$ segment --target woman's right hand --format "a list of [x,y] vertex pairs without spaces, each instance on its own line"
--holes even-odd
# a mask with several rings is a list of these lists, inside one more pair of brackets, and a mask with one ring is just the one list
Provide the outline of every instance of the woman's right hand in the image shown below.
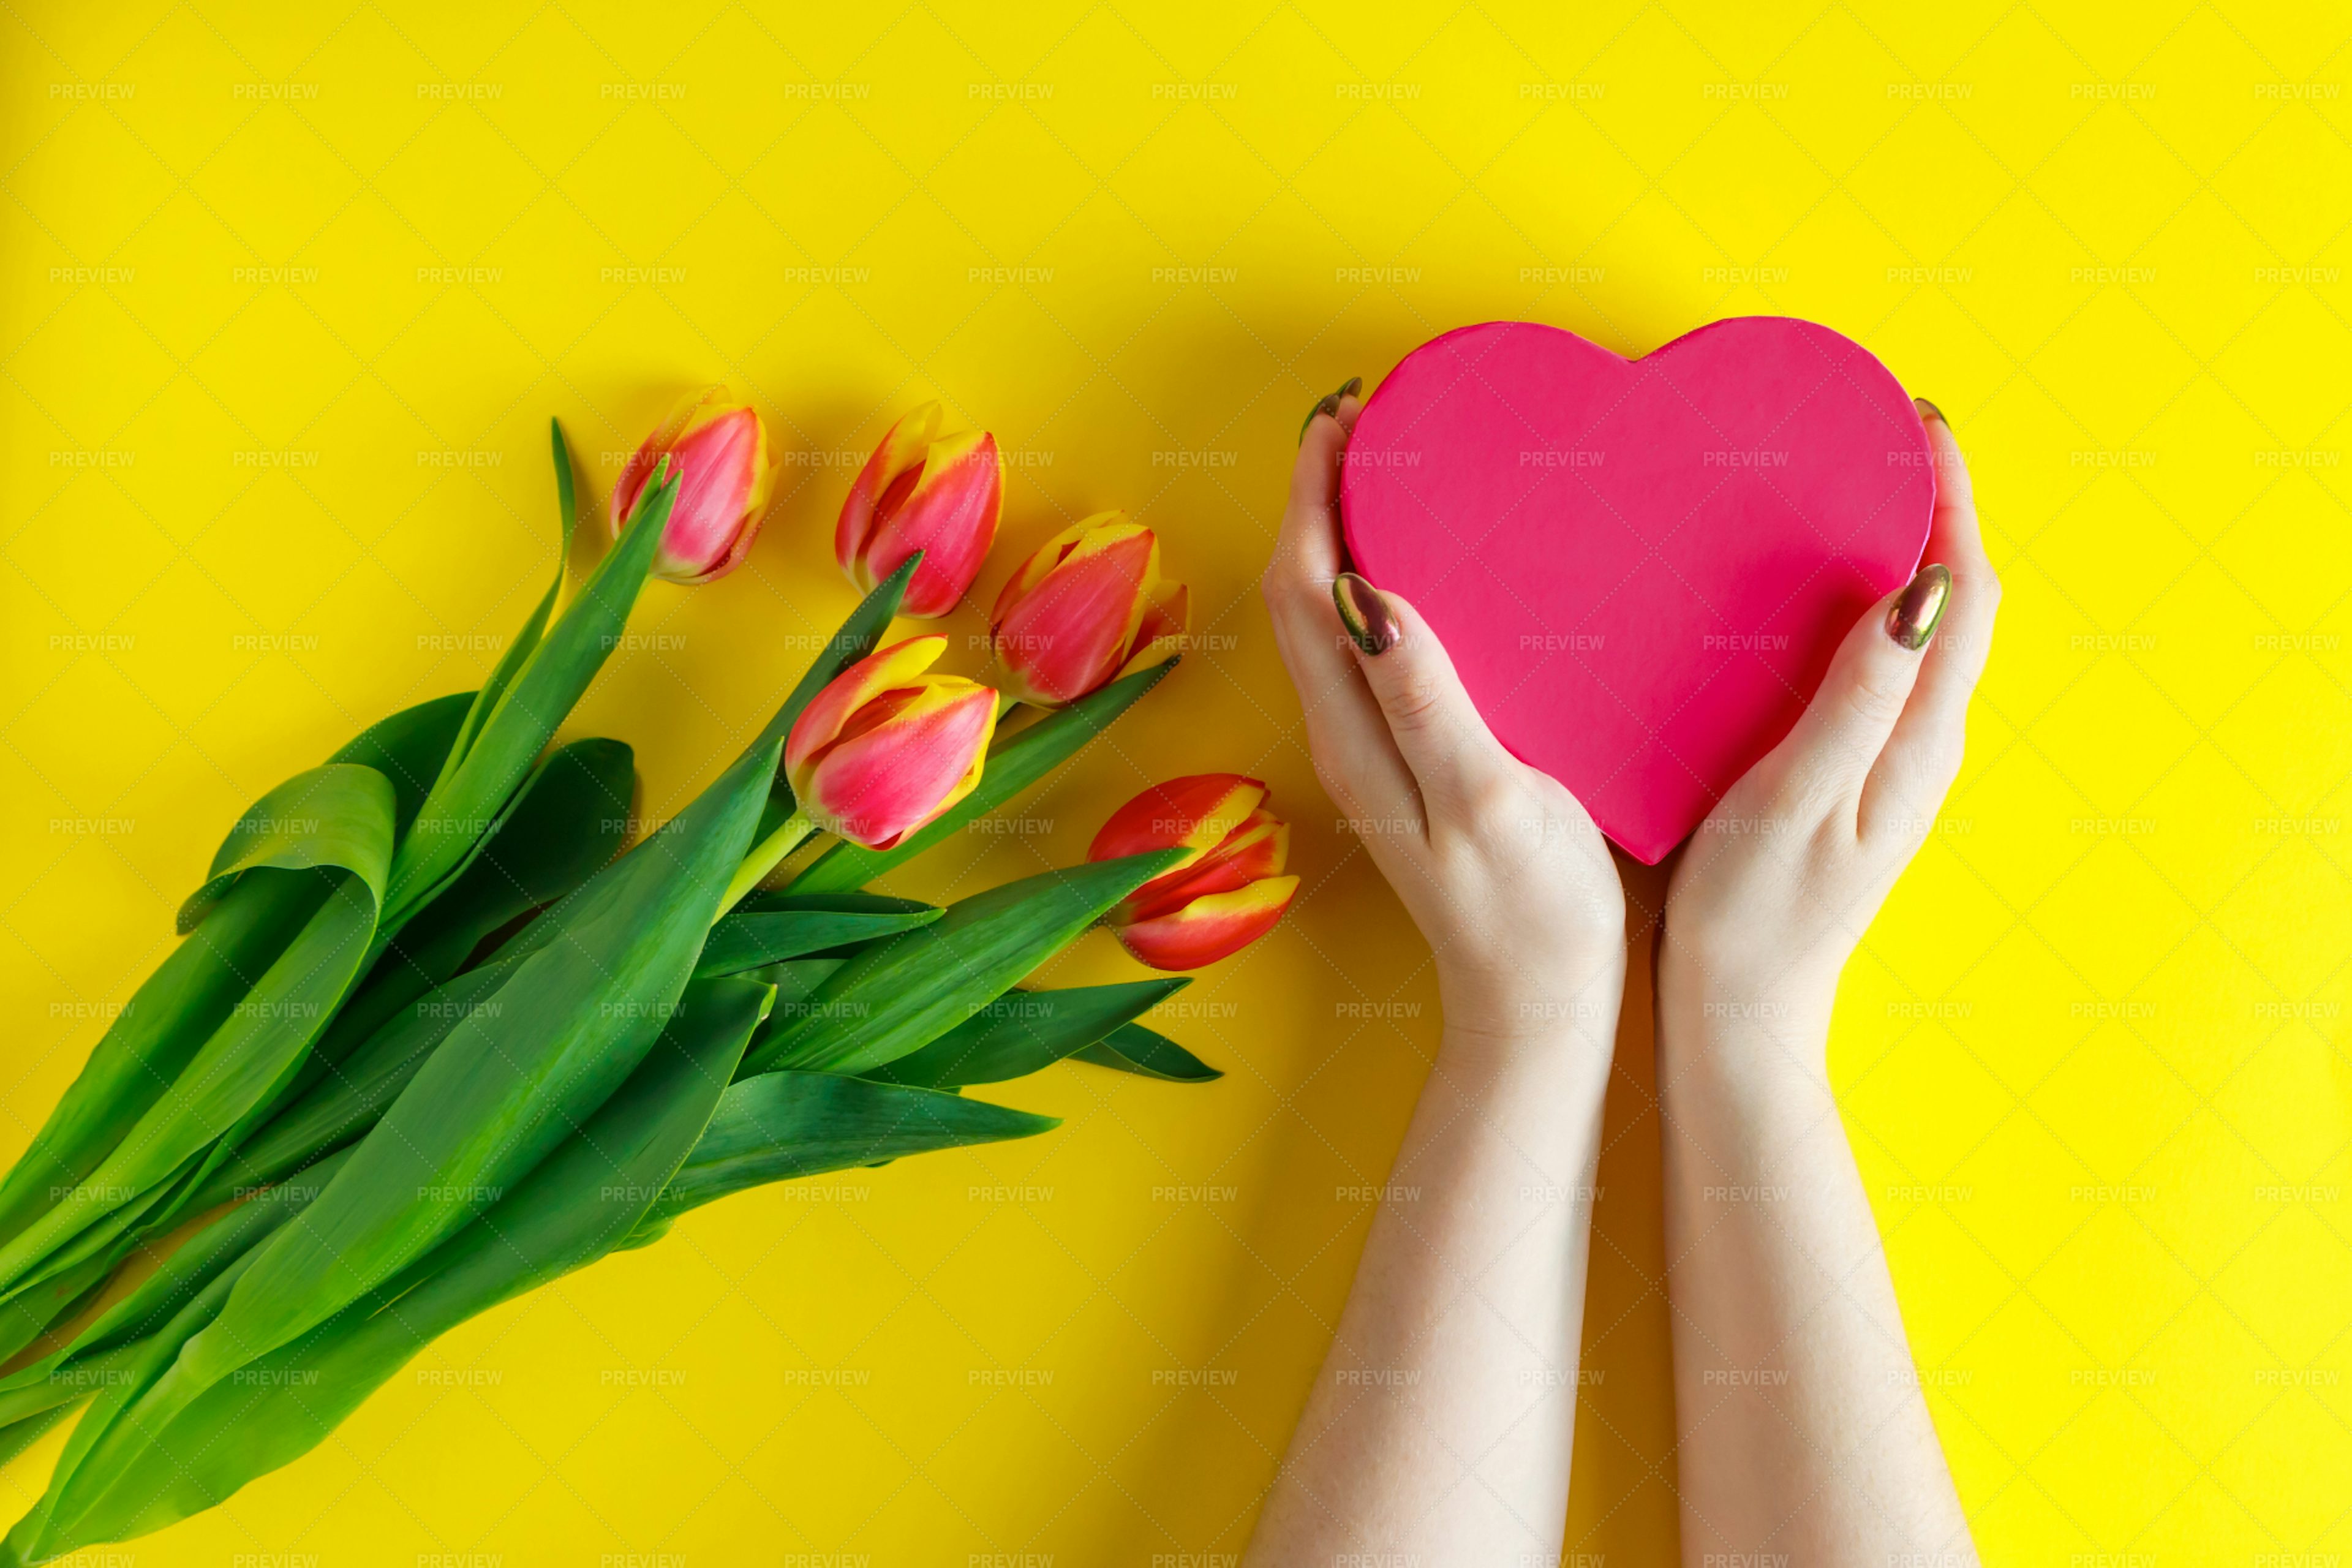
[[[1281,654],[1300,697],[1316,772],[1432,946],[1449,1032],[1502,1038],[1565,1035],[1575,1024],[1614,1018],[1624,959],[1623,896],[1613,863],[1592,819],[1560,784],[1509,755],[1477,713],[1444,649],[1411,605],[1347,572],[1339,523],[1339,463],[1360,404],[1350,390],[1319,405],[1302,438],[1279,543],[1263,583]],[[1605,1067],[1611,1037],[1594,1041]]]
[[1797,1021],[1790,1037],[1815,1037],[1825,1027],[1839,973],[1897,877],[1923,844],[1960,763],[1967,707],[1986,661],[2001,588],[1981,543],[1970,480],[1951,430],[1931,404],[1921,404],[1938,486],[1924,564],[1910,584],[1882,599],[1852,628],[1798,725],[1725,795],[1683,851],[1669,885],[1662,1007],[1698,1001]]
[[1967,705],[1985,662],[2000,590],[1979,540],[1969,479],[1948,425],[1923,404],[1938,485],[1924,567],[1852,628],[1797,726],[1729,791],[1684,850],[1670,880],[1658,980],[1657,1092],[1674,1351],[1683,1562],[1976,1563],[1977,1559],[1915,1364],[1875,1222],[1827,1070],[1829,1023],[1841,970],[1895,880],[1924,841],[1959,764]]

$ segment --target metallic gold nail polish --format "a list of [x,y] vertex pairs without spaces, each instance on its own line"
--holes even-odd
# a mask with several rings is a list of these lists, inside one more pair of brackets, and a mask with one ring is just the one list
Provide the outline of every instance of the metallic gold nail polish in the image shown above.
[[1952,576],[1948,568],[1937,563],[1921,567],[1888,612],[1886,634],[1899,645],[1913,651],[1923,649],[1930,640],[1948,602]]
[[1301,444],[1305,435],[1317,416],[1327,415],[1336,416],[1341,399],[1360,394],[1362,384],[1361,376],[1349,378],[1338,390],[1319,400],[1313,407],[1300,427],[1298,439]]
[[1942,423],[1950,428],[1950,422],[1934,403],[1922,397],[1915,397],[1913,401],[1919,415],[1923,419],[1928,419]]
[[1351,639],[1368,656],[1377,657],[1396,644],[1402,632],[1393,612],[1369,582],[1352,572],[1343,572],[1333,582],[1333,597],[1343,625]]

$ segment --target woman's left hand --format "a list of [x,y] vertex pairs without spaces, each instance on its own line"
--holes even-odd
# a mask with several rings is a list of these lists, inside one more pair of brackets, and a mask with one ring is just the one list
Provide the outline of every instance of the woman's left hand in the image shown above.
[[[1411,605],[1347,572],[1339,523],[1339,469],[1347,435],[1362,405],[1349,394],[1312,416],[1301,442],[1281,536],[1263,584],[1281,654],[1301,699],[1316,772],[1432,946],[1449,1031],[1504,1038],[1562,1034],[1574,1023],[1614,1015],[1623,957],[1623,896],[1612,860],[1589,814],[1562,785],[1505,751],[1475,709],[1441,643]],[[1611,1038],[1594,1041],[1605,1066]]]
[[1350,390],[1321,404],[1304,432],[1282,535],[1264,584],[1281,651],[1298,691],[1317,773],[1431,944],[1444,1012],[1444,1034],[1380,1202],[1331,1349],[1263,1512],[1247,1562],[1255,1565],[1384,1560],[1437,1564],[1553,1561],[1561,1539],[1572,1453],[1586,1262],[1604,1100],[1625,968],[1622,890],[1601,835],[1567,789],[1509,756],[1478,715],[1438,639],[1410,605],[1345,572],[1337,513],[1341,450],[1360,407]]

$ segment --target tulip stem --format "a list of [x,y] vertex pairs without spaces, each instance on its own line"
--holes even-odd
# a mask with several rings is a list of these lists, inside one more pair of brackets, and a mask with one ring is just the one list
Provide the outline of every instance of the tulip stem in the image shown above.
[[796,811],[745,858],[730,882],[718,908],[722,917],[763,880],[814,828],[806,814]]

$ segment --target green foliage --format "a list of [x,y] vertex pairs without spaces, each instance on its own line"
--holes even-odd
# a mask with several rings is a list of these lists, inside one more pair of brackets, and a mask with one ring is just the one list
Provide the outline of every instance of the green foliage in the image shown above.
[[819,986],[803,1016],[756,1046],[748,1071],[797,1068],[861,1074],[914,1051],[972,1016],[1087,929],[1128,893],[1181,859],[1186,851],[1171,849],[1042,873],[957,902],[937,921],[865,948]]
[[1057,990],[1013,990],[990,1003],[961,1023],[911,1054],[876,1068],[867,1076],[882,1081],[934,1088],[996,1082],[1029,1075],[1090,1045],[1191,983],[1188,978],[1177,977],[1117,984]]
[[[1182,850],[1052,870],[938,908],[858,889],[1041,781],[1168,673],[1144,670],[1000,740],[972,795],[887,853],[836,844],[789,888],[720,907],[746,857],[793,813],[778,759],[793,722],[823,687],[885,638],[919,557],[867,595],[736,762],[677,818],[625,855],[635,771],[627,746],[592,739],[540,755],[619,637],[678,489],[675,475],[647,489],[628,528],[560,616],[563,565],[481,689],[396,713],[265,797],[235,826],[183,914],[190,937],[137,994],[0,1191],[0,1351],[14,1351],[98,1294],[124,1256],[185,1215],[220,1210],[133,1290],[0,1384],[0,1457],[88,1404],[43,1496],[0,1547],[0,1563],[26,1563],[163,1528],[308,1451],[429,1342],[464,1320],[610,1253],[655,1242],[688,1210],[760,1184],[1050,1131],[1055,1120],[961,1097],[959,1088],[1024,1076],[1067,1057],[1177,1082],[1219,1075],[1135,1020],[1186,979],[1026,992],[1013,989]],[[566,553],[579,505],[561,429],[552,436]]]

